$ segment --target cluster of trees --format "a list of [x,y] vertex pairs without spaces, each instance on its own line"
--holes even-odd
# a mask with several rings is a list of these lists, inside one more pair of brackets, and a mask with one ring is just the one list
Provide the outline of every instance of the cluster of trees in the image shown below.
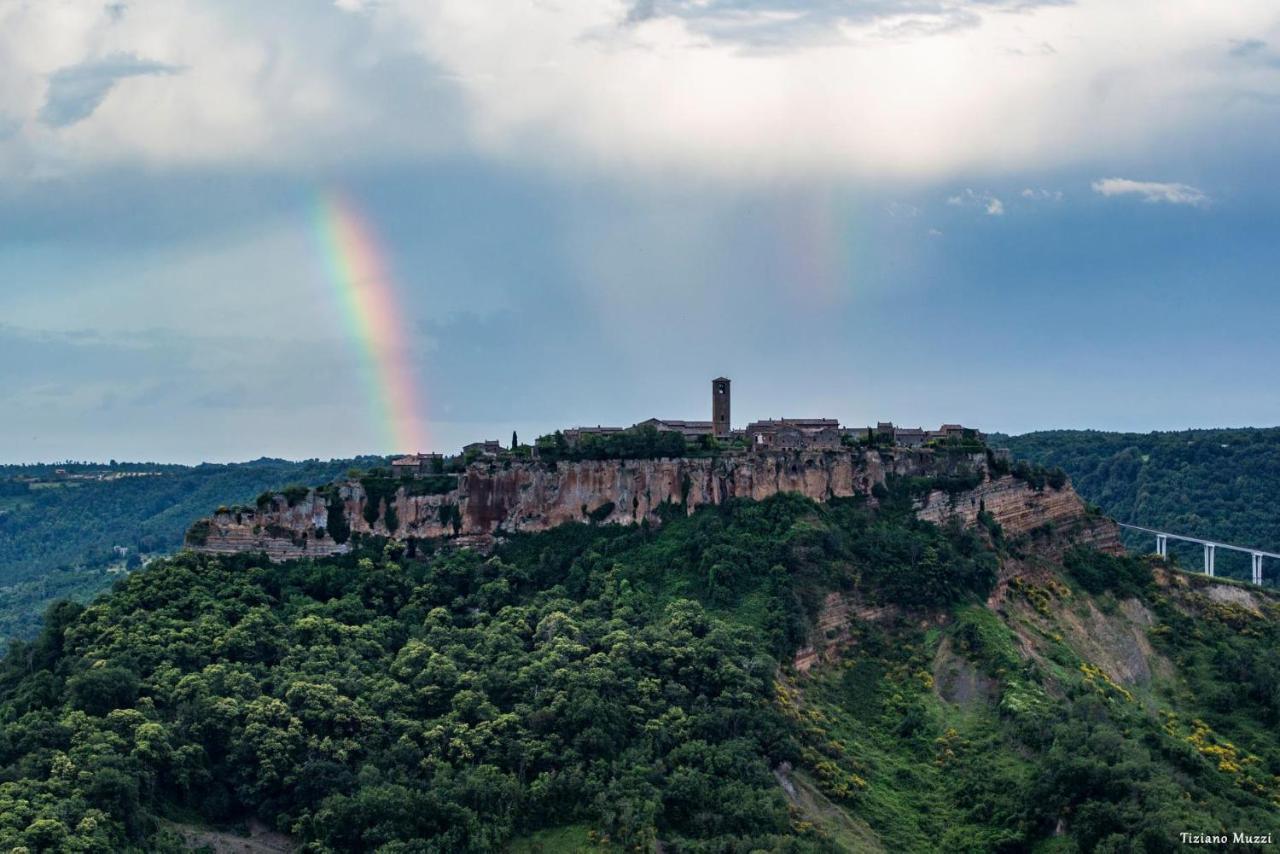
[[409,555],[393,543],[340,558],[267,566],[250,557],[177,556],[123,579],[112,593],[88,608],[58,606],[38,640],[13,647],[0,672],[0,805],[26,805],[0,812],[0,847],[161,844],[160,815],[187,809],[217,823],[253,812],[280,828],[334,850],[365,850],[415,837],[430,850],[494,850],[520,832],[586,820],[617,844],[644,848],[660,838],[676,850],[826,850],[823,837],[794,828],[771,768],[799,760],[793,731],[771,701],[777,662],[800,646],[827,590],[859,584],[853,563],[873,567],[870,584],[965,559],[962,534],[873,514],[856,501],[825,509],[795,495],[742,503],[673,518],[658,531],[577,525],[515,539],[490,557],[469,550]]
[[1042,490],[1047,486],[1052,489],[1060,490],[1068,483],[1068,477],[1065,471],[1059,467],[1046,467],[1042,465],[1030,463],[1025,460],[1019,460],[1010,467],[1010,472],[1015,478],[1023,481],[1035,489]]
[[[1156,432],[1144,434],[1091,431],[1047,431],[1000,438],[998,444],[1008,445],[1015,454],[1044,465],[1062,467],[1069,475],[1078,493],[1118,520],[1273,551],[1280,551],[1280,517],[1273,511],[1280,499],[1280,427]],[[1217,558],[1217,574],[1248,579],[1249,555],[1220,552]],[[1194,547],[1171,543],[1171,554],[1193,565],[1200,561]],[[1127,541],[1130,546],[1148,551],[1153,547],[1148,537],[1132,535]]]
[[[287,483],[319,485],[336,478],[353,465],[381,463],[383,458],[295,462],[268,458],[242,464],[186,466],[114,462],[112,471],[159,471],[160,475],[105,481],[74,481],[32,490],[6,513],[0,513],[0,587],[10,588],[0,599],[0,643],[12,637],[30,638],[39,626],[39,615],[58,597],[86,598],[108,586],[112,577],[103,568],[121,560],[111,547],[125,546],[134,554],[166,553],[179,548],[190,522],[219,506],[251,503],[261,491]],[[101,464],[68,463],[0,467],[3,478],[52,477],[56,467],[72,473],[102,471]]]
[[575,600],[558,587],[537,589],[535,568],[459,551],[422,564],[388,556],[274,567],[184,555],[125,580],[111,596],[87,610],[60,608],[37,643],[12,650],[0,676],[3,734],[0,744],[0,846],[45,850],[82,845],[110,850],[157,841],[155,818],[173,807],[194,810],[212,822],[254,811],[276,825],[331,849],[357,851],[417,838],[427,851],[497,850],[516,831],[588,818],[618,844],[648,846],[656,835],[694,847],[772,847],[792,829],[769,768],[790,756],[784,723],[768,703],[773,662],[743,629],[716,619],[695,601],[674,598],[659,607],[604,571],[598,554],[547,546],[546,561],[589,565],[592,594]]
[[1088,592],[1095,594],[1111,592],[1125,598],[1142,596],[1153,582],[1151,567],[1141,558],[1130,555],[1111,555],[1087,548],[1075,547],[1068,550],[1063,559],[1063,565],[1066,572]]
[[535,444],[539,459],[550,462],[565,461],[674,458],[686,456],[690,449],[683,435],[672,431],[660,431],[651,425],[645,425],[610,434],[582,434],[576,443],[570,444],[560,431],[539,437]]

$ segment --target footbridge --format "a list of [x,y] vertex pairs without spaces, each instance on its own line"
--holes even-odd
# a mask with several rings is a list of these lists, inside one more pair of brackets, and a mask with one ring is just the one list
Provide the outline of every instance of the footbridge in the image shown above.
[[1263,580],[1262,570],[1263,558],[1280,559],[1280,554],[1273,553],[1261,550],[1165,532],[1145,527],[1122,523],[1118,523],[1122,528],[1143,532],[1154,535],[1156,539],[1156,555],[1163,557],[1168,557],[1168,540],[1196,543],[1203,546],[1204,558],[1204,573],[1211,577],[1215,575],[1215,553],[1219,549],[1248,553],[1252,556],[1252,584],[1261,585]]

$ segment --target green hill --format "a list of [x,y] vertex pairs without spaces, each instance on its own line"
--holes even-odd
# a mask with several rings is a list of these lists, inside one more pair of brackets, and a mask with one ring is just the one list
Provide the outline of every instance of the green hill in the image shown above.
[[[993,435],[992,444],[1007,445],[1017,457],[1062,468],[1069,474],[1077,491],[1119,521],[1280,553],[1280,433],[1280,428],[1246,428],[1156,432],[1144,434],[1091,431],[1045,431],[1010,437]],[[1249,579],[1249,556],[1225,552],[1217,556],[1217,572],[1241,579]],[[1189,568],[1200,568],[1203,559],[1196,546],[1171,543],[1171,552]],[[1147,552],[1155,547],[1150,537],[1127,536],[1129,545]],[[1268,567],[1271,581],[1280,576],[1280,564]]]
[[[358,460],[304,461],[265,459],[240,464],[187,466],[149,463],[77,463],[0,466],[0,643],[12,637],[30,637],[39,629],[39,617],[55,598],[72,598],[84,602],[111,583],[118,573],[136,565],[140,557],[169,553],[180,547],[183,534],[192,521],[220,505],[251,502],[260,492],[293,483],[316,485],[330,481],[354,466],[380,465],[384,458],[371,457]],[[114,551],[115,545],[128,550],[124,556]],[[91,479],[109,473],[116,479]]]
[[916,521],[903,492],[891,490],[876,511],[859,499],[819,505],[793,495],[674,514],[661,528],[574,525],[512,539],[494,553],[364,542],[361,551],[338,558],[280,564],[184,554],[136,571],[92,606],[58,605],[35,642],[15,645],[0,667],[0,847],[30,850],[179,850],[183,839],[223,839],[262,822],[314,851],[716,851],[1165,851],[1185,832],[1276,832],[1280,791],[1280,606],[1262,594],[1071,545],[1050,529],[1011,539],[989,520],[974,531]]

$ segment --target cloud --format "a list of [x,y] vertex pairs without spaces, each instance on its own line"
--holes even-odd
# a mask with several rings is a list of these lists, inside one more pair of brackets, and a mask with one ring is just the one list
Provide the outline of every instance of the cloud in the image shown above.
[[982,25],[982,11],[1029,11],[1038,7],[1069,5],[1075,0],[979,0],[976,4],[959,0],[744,0],[634,0],[625,13],[623,25],[665,20],[679,22],[694,33],[718,43],[751,50],[784,50],[807,45],[849,42],[860,29],[884,39],[904,39],[926,37]]
[[947,204],[954,206],[981,206],[989,216],[1000,216],[1004,214],[1005,210],[1003,201],[986,191],[979,192],[966,188],[961,193],[947,198]]
[[624,20],[624,24],[635,24],[652,19],[657,13],[655,0],[635,0],[628,10]]
[[1034,201],[1052,201],[1056,202],[1063,200],[1063,193],[1059,190],[1051,190],[1044,188],[1024,188],[1020,194],[1022,198]]
[[[240,168],[282,167],[299,172],[474,154],[506,164],[613,175],[639,183],[656,174],[753,184],[784,178],[955,180],[965,174],[1004,175],[1139,158],[1172,134],[1208,128],[1260,140],[1279,120],[1257,104],[1280,96],[1280,79],[1228,55],[1233,39],[1275,44],[1280,35],[1280,12],[1272,0],[1241,0],[1230,8],[1181,0],[1076,0],[596,0],[591,3],[375,0],[212,4],[199,0],[130,0],[129,4],[15,4],[0,15],[0,112],[20,118],[22,128],[0,144],[0,179],[38,175],[72,176],[122,162],[145,168],[205,165]],[[1140,28],[1145,37],[1137,44],[1116,36]]]
[[1121,178],[1107,178],[1093,181],[1092,188],[1095,192],[1107,197],[1126,195],[1138,195],[1147,203],[1165,203],[1177,205],[1204,206],[1210,202],[1209,197],[1200,189],[1183,183],[1138,181]]
[[[476,0],[442,0],[426,9],[399,7],[426,52],[452,71],[467,96],[477,146],[497,157],[525,160],[533,156],[575,172],[594,165],[636,176],[680,170],[704,178],[757,181],[780,177],[920,178],[1054,169],[1100,158],[1140,157],[1169,133],[1216,124],[1228,128],[1257,119],[1257,112],[1234,97],[1244,83],[1222,46],[1245,27],[1264,35],[1280,27],[1280,10],[1252,0],[1238,13],[1180,2],[1178,16],[1151,0],[1122,4],[1085,0],[1072,4],[969,3],[947,0],[748,0],[656,0],[627,4],[522,4],[497,17],[475,14]],[[1138,46],[1115,36],[1138,27],[1155,28]],[[1260,78],[1249,87],[1280,94],[1280,80]]]
[[1238,57],[1249,57],[1265,52],[1267,48],[1267,42],[1257,39],[1247,39],[1243,40],[1233,39],[1231,41],[1232,46],[1229,52],[1231,56]]
[[180,71],[177,67],[157,62],[147,61],[131,55],[119,54],[100,60],[88,61],[60,69],[49,76],[46,98],[39,115],[41,121],[52,127],[67,127],[90,117],[119,81],[128,77],[171,74]]

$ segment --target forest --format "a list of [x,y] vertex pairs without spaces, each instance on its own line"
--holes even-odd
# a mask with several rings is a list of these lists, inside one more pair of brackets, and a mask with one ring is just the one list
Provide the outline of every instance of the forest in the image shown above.
[[[261,491],[294,483],[320,485],[340,476],[350,468],[379,465],[386,461],[381,456],[353,460],[309,461],[298,462],[266,458],[246,463],[190,466],[149,463],[74,463],[0,466],[0,643],[12,637],[30,637],[38,630],[40,616],[53,600],[63,598],[85,601],[111,584],[114,574],[107,568],[133,569],[141,555],[165,554],[177,549],[190,522],[221,505],[251,503]],[[147,474],[113,480],[57,480],[57,469],[72,475],[109,471]],[[114,551],[115,545],[129,550],[123,558]],[[39,478],[41,482],[30,486],[25,478]]]
[[[1013,436],[991,436],[991,444],[1008,446],[1015,456],[1065,470],[1079,493],[1119,521],[1280,553],[1280,515],[1274,511],[1280,504],[1280,428],[1238,428],[1144,433],[1056,430]],[[1243,579],[1250,578],[1249,555],[1221,551],[1217,558],[1217,574]],[[1170,552],[1189,568],[1199,568],[1203,560],[1196,546],[1171,543]],[[1152,538],[1136,534],[1126,537],[1127,545],[1142,552],[1153,550]],[[1279,565],[1269,575],[1273,582],[1280,573]]]
[[[1183,829],[1273,828],[1280,799],[1280,606],[1228,607],[1204,595],[1203,582],[1137,558],[1109,556],[1053,540],[1052,532],[1006,540],[992,521],[970,531],[915,520],[908,489],[891,483],[875,510],[860,499],[817,504],[794,495],[671,514],[658,528],[578,524],[509,540],[491,553],[365,540],[348,556],[272,565],[248,555],[228,559],[185,553],[132,573],[92,605],[54,605],[38,638],[14,644],[0,665],[0,847],[40,851],[178,850],[190,828],[240,829],[257,819],[315,851],[673,851],[1165,851]],[[1150,616],[1149,638],[1161,663],[1146,681],[1119,682],[1062,618],[1121,619],[1136,609]],[[803,671],[795,653],[841,629],[816,629],[833,593],[856,604],[842,655]],[[1035,567],[993,611],[984,603],[1009,566]],[[1042,653],[1028,659],[1018,638],[1032,631]],[[953,670],[974,690],[949,688]]]

